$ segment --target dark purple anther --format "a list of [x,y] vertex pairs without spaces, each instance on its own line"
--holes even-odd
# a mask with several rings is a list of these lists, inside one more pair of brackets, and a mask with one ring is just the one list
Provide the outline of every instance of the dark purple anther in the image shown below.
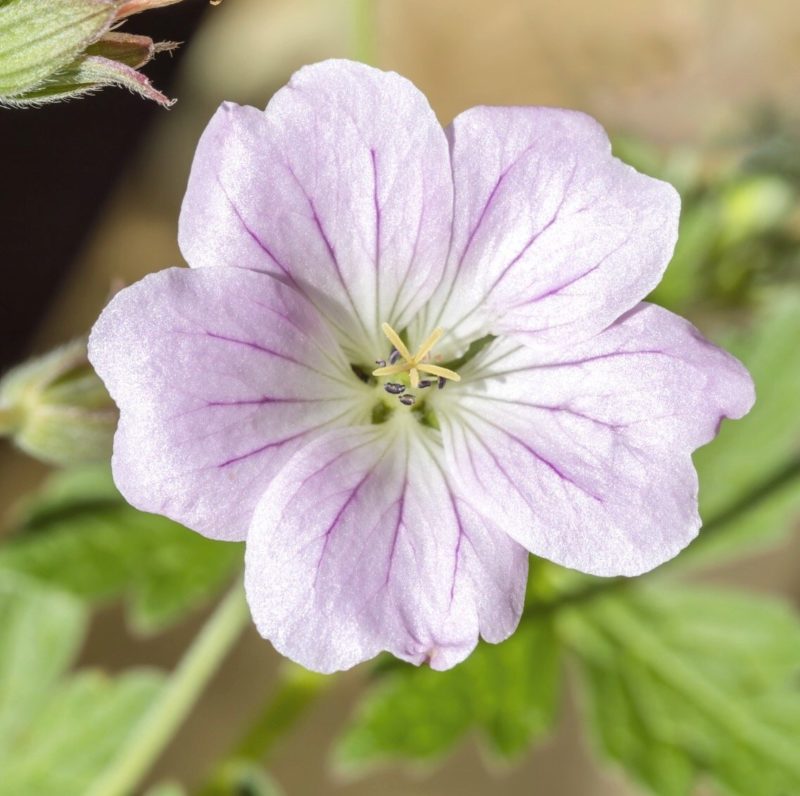
[[395,365],[400,358],[400,354],[398,350],[392,349],[388,360],[390,365]]
[[427,388],[431,386],[434,382],[432,380],[424,379],[419,382],[418,387],[421,388]]
[[380,360],[375,360],[375,364],[379,367],[385,367],[386,365],[386,360],[378,359]]
[[410,394],[404,394],[399,397],[399,400],[403,405],[410,406],[414,405],[415,401],[415,397]]
[[440,376],[439,378],[438,376],[438,389],[443,389],[446,383],[446,379],[445,378]]
[[399,395],[403,393],[405,389],[404,385],[399,383],[395,383],[389,382],[384,385],[385,392],[395,395]]

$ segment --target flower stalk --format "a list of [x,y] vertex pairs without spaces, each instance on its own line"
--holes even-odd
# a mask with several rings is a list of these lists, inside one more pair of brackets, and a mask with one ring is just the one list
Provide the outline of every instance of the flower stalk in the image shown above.
[[123,796],[136,791],[137,786],[183,723],[221,663],[236,641],[250,618],[241,585],[237,583],[221,602],[179,663],[151,708],[134,728],[103,775],[96,781],[87,796]]
[[231,750],[215,767],[207,782],[199,792],[199,796],[218,796],[238,791],[242,777],[247,775],[255,764],[263,763],[278,743],[324,692],[327,686],[333,681],[331,677],[320,675],[290,663],[286,663],[281,667],[276,690],[270,693],[262,708],[258,711],[255,721],[251,724]]

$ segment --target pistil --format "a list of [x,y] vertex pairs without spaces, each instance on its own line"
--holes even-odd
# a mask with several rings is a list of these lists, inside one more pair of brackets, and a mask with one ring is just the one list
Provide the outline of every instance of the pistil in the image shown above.
[[[382,323],[382,330],[393,346],[397,356],[392,355],[389,360],[391,364],[377,368],[371,375],[378,377],[390,376],[408,372],[411,388],[418,389],[421,385],[420,373],[436,376],[439,380],[439,385],[442,386],[442,380],[460,381],[460,376],[454,371],[425,361],[432,350],[444,333],[443,329],[437,327],[419,347],[413,356],[398,334],[388,323]],[[396,359],[403,359],[399,363]]]

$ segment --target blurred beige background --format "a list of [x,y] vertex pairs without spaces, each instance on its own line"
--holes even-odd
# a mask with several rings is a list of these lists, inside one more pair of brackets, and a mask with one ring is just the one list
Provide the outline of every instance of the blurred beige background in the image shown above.
[[[742,123],[744,113],[767,101],[796,112],[800,95],[800,8],[795,0],[560,0],[377,0],[376,11],[376,65],[405,74],[425,92],[443,123],[474,104],[546,104],[579,108],[596,116],[610,131],[639,134],[658,144],[715,142]],[[206,23],[189,47],[174,109],[161,114],[146,147],[132,163],[39,337],[38,350],[87,330],[116,280],[133,281],[145,273],[182,262],[176,243],[177,215],[197,137],[222,99],[262,106],[294,69],[309,61],[353,55],[351,3],[344,0],[226,0],[208,13]],[[347,782],[331,774],[326,764],[329,745],[347,716],[363,673],[348,674],[305,718],[277,752],[272,770],[289,794],[362,795],[528,793],[559,796],[622,796],[630,792],[616,771],[596,768],[571,707],[555,738],[511,770],[485,764],[469,741],[437,772],[410,774],[392,766],[359,781]],[[270,687],[279,657],[250,631],[157,769],[159,774],[195,783],[207,764],[233,737]],[[84,654],[85,662],[115,668],[136,663],[171,666],[200,623],[133,645],[118,611],[109,609],[99,617]],[[712,577],[800,596],[797,572],[800,542],[791,549],[762,554]],[[44,474],[43,468],[4,446],[0,450],[0,505],[6,506]]]

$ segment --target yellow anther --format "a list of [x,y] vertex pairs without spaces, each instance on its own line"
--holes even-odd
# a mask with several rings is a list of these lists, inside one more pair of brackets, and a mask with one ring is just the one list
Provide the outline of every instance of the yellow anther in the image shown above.
[[445,332],[442,328],[436,328],[420,346],[413,357],[395,330],[387,323],[382,323],[382,330],[404,361],[379,368],[373,371],[372,375],[379,377],[394,375],[408,371],[411,385],[415,389],[419,387],[420,377],[420,372],[425,373],[457,382],[460,381],[460,376],[455,372],[447,368],[436,365],[425,363],[425,359]]

